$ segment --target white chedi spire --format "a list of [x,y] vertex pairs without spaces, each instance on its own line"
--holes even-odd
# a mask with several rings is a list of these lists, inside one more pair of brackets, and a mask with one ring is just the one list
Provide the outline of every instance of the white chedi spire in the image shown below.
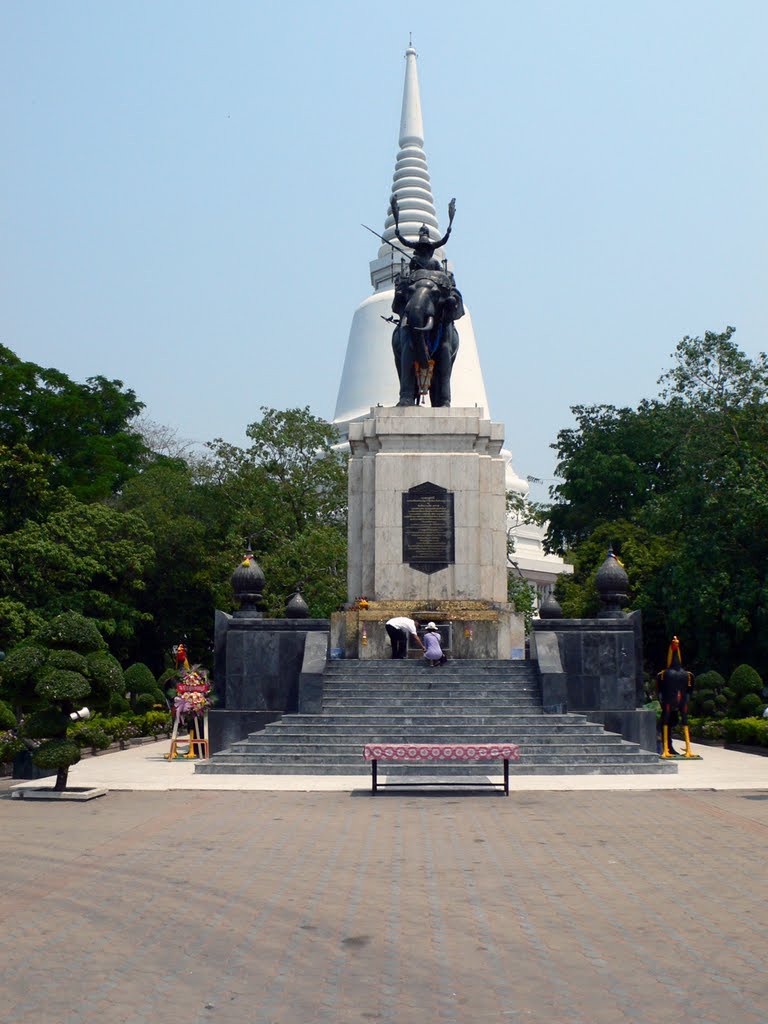
[[[414,242],[418,237],[419,228],[423,225],[427,226],[433,239],[437,240],[440,236],[424,146],[424,137],[415,48],[409,47],[406,51],[406,68],[400,127],[399,146],[392,186],[392,192],[398,200],[400,213],[400,233]],[[389,207],[383,237],[389,242],[396,242],[394,218]],[[392,248],[385,243],[379,250],[379,257],[389,257]]]
[[[369,267],[374,292],[359,305],[353,316],[333,421],[345,437],[349,422],[367,415],[371,407],[395,405],[398,401],[399,385],[391,344],[393,325],[385,319],[391,317],[395,275],[400,272],[403,255],[387,243],[392,240],[397,246],[392,212],[389,206],[382,236],[385,240]],[[409,46],[405,54],[406,65],[397,155],[391,191],[398,199],[400,234],[416,241],[421,224],[426,225],[433,240],[437,241],[441,236],[433,199],[424,145],[424,134],[415,48]],[[460,339],[459,349],[451,376],[452,406],[480,408],[486,418],[490,415],[470,312],[465,301],[465,315],[455,323]],[[444,251],[440,248],[434,255],[439,259],[445,259]]]

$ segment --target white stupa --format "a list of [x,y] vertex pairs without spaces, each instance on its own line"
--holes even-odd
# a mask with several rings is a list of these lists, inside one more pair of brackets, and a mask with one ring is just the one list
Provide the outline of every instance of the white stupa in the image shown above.
[[[333,421],[339,432],[342,445],[346,445],[349,423],[368,416],[373,406],[396,406],[399,396],[399,382],[392,349],[392,306],[395,276],[401,271],[401,260],[408,260],[391,245],[398,246],[391,207],[388,205],[380,249],[369,265],[373,293],[362,301],[353,315]],[[434,204],[424,145],[424,135],[415,48],[409,46],[405,53],[406,64],[398,149],[391,191],[398,199],[400,233],[409,240],[417,241],[420,226],[426,225],[433,241],[442,237]],[[482,373],[471,315],[464,295],[465,315],[455,323],[461,341],[451,376],[451,404],[455,407],[479,408],[486,419],[491,416]],[[517,547],[510,568],[535,585],[539,598],[551,590],[558,575],[574,571],[557,556],[544,554],[543,532],[538,526],[510,521],[508,527]],[[506,460],[506,488],[524,496],[528,495],[528,483],[517,475],[512,465],[512,453],[502,450]],[[437,249],[435,258],[446,259],[444,250]]]

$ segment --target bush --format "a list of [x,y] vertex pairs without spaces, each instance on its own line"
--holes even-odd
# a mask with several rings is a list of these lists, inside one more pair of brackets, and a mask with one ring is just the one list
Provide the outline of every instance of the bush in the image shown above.
[[84,656],[73,650],[56,649],[49,652],[47,661],[47,665],[52,668],[73,671],[85,676],[86,673],[86,660]]
[[11,708],[6,704],[0,700],[0,731],[3,731],[15,729],[17,724],[15,715]]
[[157,689],[157,682],[151,670],[144,664],[139,662],[131,665],[125,670],[124,676],[126,689],[133,694],[137,694],[151,692]]
[[126,744],[130,739],[138,737],[142,735],[141,720],[129,715],[125,715],[102,720],[101,724],[104,731],[113,736],[115,740],[119,742],[121,749],[125,749]]
[[171,714],[169,712],[157,711],[149,711],[144,715],[145,723],[146,735],[159,736],[163,735],[170,736],[173,727]]
[[50,669],[46,668],[35,688],[35,692],[40,696],[49,701],[78,703],[90,694],[90,687],[86,678],[79,673],[66,669]]
[[726,688],[725,678],[716,671],[707,671],[696,678],[694,688],[690,698],[689,705],[690,711],[694,714],[709,718],[724,717],[724,709],[727,703],[724,692]]
[[747,693],[738,703],[736,709],[737,713],[735,717],[743,719],[756,718],[760,716],[765,706],[760,695],[756,693]]
[[0,732],[0,764],[6,764],[11,762],[25,747],[24,743],[19,739],[13,731],[6,731],[4,730]]
[[694,717],[688,716],[688,723],[690,736],[700,738],[704,736],[703,728],[706,723],[706,719],[699,717]]
[[165,706],[165,699],[159,691],[151,693],[142,693],[135,697],[133,704],[135,711],[140,714],[144,714],[154,709],[157,704],[161,707]]
[[100,721],[96,720],[76,723],[68,729],[68,738],[72,740],[81,748],[88,747],[93,751],[106,749],[113,743],[113,737],[105,732]]
[[21,730],[23,735],[31,739],[43,739],[53,737],[58,737],[62,738],[66,735],[67,727],[69,720],[66,714],[58,708],[51,707],[35,711],[25,718]]
[[46,662],[48,652],[33,643],[16,647],[8,653],[6,657],[0,665],[0,688],[4,697],[15,698],[24,690],[25,685],[30,684],[38,672]]
[[94,621],[74,612],[66,612],[57,616],[37,632],[36,637],[43,646],[51,648],[69,648],[84,653],[105,650],[107,646]]
[[123,695],[116,693],[112,693],[109,698],[106,709],[108,714],[114,716],[120,716],[131,711],[130,705],[127,699]]
[[757,671],[747,664],[741,664],[731,674],[728,684],[729,688],[734,692],[735,697],[742,698],[749,694],[753,694],[760,695],[763,687],[762,679]]
[[106,652],[96,652],[91,654],[86,658],[87,668],[87,675],[91,683],[94,704],[99,707],[107,706],[113,694],[123,695],[125,691],[124,675],[121,667],[116,658]]
[[744,718],[744,719],[725,721],[725,738],[727,742],[755,746],[768,747],[768,720],[757,718]]
[[32,755],[33,763],[38,767],[44,769],[58,770],[67,769],[81,760],[80,748],[72,740],[64,738],[58,738],[45,741]]
[[702,730],[702,736],[707,739],[714,740],[724,740],[726,731],[725,722],[722,720],[709,720],[704,722]]

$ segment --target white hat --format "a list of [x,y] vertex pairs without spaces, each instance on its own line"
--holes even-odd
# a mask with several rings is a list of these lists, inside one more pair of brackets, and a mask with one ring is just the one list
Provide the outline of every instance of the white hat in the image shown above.
[[439,632],[438,628],[434,622],[430,620],[425,628],[425,632],[430,631]]

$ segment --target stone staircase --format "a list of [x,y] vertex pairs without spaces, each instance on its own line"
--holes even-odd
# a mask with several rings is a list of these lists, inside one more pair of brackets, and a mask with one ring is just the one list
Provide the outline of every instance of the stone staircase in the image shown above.
[[[199,774],[368,774],[371,768],[361,757],[365,742],[470,742],[511,741],[521,746],[522,760],[510,767],[513,774],[537,775],[674,773],[677,767],[575,714],[543,714],[535,665],[529,662],[466,660],[451,661],[437,669],[430,669],[420,660],[348,661],[328,661],[325,674],[322,712],[316,715],[290,714],[195,766]],[[380,764],[381,775],[435,776],[486,775],[500,770],[488,764]]]

